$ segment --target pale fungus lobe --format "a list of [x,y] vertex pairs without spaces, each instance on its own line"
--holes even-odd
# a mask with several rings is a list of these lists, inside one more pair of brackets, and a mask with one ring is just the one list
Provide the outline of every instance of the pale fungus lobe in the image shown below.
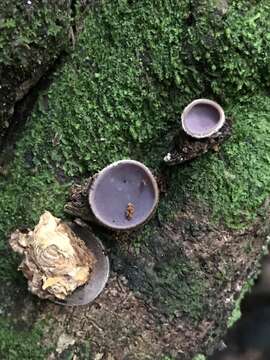
[[182,127],[185,132],[192,137],[200,139],[201,138],[206,138],[212,136],[218,132],[223,126],[225,122],[225,115],[223,110],[221,106],[217,103],[211,100],[205,99],[197,99],[190,103],[184,110],[182,114]]
[[16,230],[10,237],[10,244],[13,250],[24,256],[19,268],[27,279],[29,291],[43,299],[57,300],[55,299],[63,300],[76,289],[86,283],[90,279],[94,266],[95,261],[94,257],[81,239],[77,237],[70,227],[60,219],[54,217],[51,213],[46,211],[40,218],[39,222],[33,230],[24,231]]
[[153,214],[158,204],[159,194],[157,183],[152,173],[146,166],[139,162],[134,160],[122,160],[109,165],[97,174],[94,179],[89,191],[89,203],[92,211],[97,221],[102,225],[115,230],[129,230],[138,227],[147,221]]

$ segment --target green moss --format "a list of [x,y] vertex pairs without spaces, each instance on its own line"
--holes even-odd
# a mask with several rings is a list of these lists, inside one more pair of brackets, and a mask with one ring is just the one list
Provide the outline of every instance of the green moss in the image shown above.
[[268,26],[270,19],[270,5],[267,0],[261,1],[241,1],[237,0],[230,2],[226,15],[222,18],[215,13],[209,11],[209,6],[206,6],[207,1],[192,1],[194,8],[194,14],[192,18],[193,24],[188,32],[188,41],[187,56],[190,61],[195,64],[197,71],[193,74],[199,77],[208,86],[215,95],[220,97],[223,102],[229,103],[236,96],[239,98],[242,94],[254,92],[258,88],[269,86],[269,64],[268,60],[270,50],[269,35],[265,30]]
[[[242,227],[257,216],[259,208],[270,193],[270,179],[269,166],[270,162],[269,151],[269,138],[270,132],[269,127],[270,119],[269,115],[270,107],[270,101],[268,96],[257,95],[251,98],[242,98],[240,102],[229,106],[226,112],[234,118],[233,136],[222,148],[219,154],[213,154],[206,156],[184,168],[179,168],[174,172],[172,182],[174,186],[172,194],[179,191],[195,199],[200,200],[210,208],[214,217],[218,220],[224,220],[230,227]],[[172,200],[175,208],[180,206],[174,195]]]
[[30,87],[35,84],[54,62],[61,52],[67,48],[69,42],[68,37],[69,31],[72,21],[72,15],[69,1],[54,2],[50,0],[37,3],[36,1],[13,1],[3,0],[0,4],[0,74],[1,81],[0,85],[0,136],[2,136],[5,130],[9,125],[9,121],[12,114],[15,102],[19,100]]
[[165,314],[170,318],[179,317],[187,319],[191,323],[195,323],[203,318],[209,306],[208,299],[210,283],[209,276],[202,265],[195,260],[186,256],[183,254],[181,237],[178,231],[185,231],[185,227],[194,227],[194,231],[196,226],[187,220],[186,225],[181,221],[181,229],[177,230],[177,226],[175,223],[173,230],[169,231],[168,236],[165,235],[163,230],[157,227],[155,220],[147,224],[130,239],[130,244],[127,251],[116,246],[113,250],[112,259],[114,269],[123,274],[129,281],[129,285],[131,289],[146,301],[151,300],[160,313]]
[[254,283],[253,279],[249,279],[244,285],[238,298],[235,302],[233,311],[228,319],[227,325],[229,329],[231,327],[241,318],[241,307],[240,309],[241,302],[246,294],[251,290],[251,288],[254,284]]
[[206,360],[206,357],[204,355],[200,354],[196,355],[192,360]]
[[[255,13],[257,21],[266,21],[268,13],[256,5],[240,8],[236,5],[231,6],[224,20],[226,31],[222,21],[214,22],[214,12],[203,13],[203,7],[191,10],[188,2],[179,2],[173,6],[168,2],[157,2],[147,1],[130,4],[124,1],[114,4],[105,1],[102,6],[87,17],[85,28],[78,41],[74,54],[58,75],[48,94],[49,108],[44,109],[41,98],[17,146],[16,157],[10,165],[8,177],[0,179],[1,198],[0,203],[0,250],[6,252],[6,236],[15,227],[25,225],[32,226],[45,209],[61,215],[68,183],[63,184],[59,176],[62,171],[69,176],[88,176],[114,160],[126,157],[133,157],[156,169],[167,149],[166,134],[178,124],[178,118],[183,107],[189,100],[213,91],[211,74],[219,79],[220,90],[226,88],[227,100],[232,99],[226,110],[235,120],[234,135],[219,154],[207,156],[185,167],[172,169],[171,189],[168,195],[161,204],[160,215],[166,217],[180,207],[184,197],[202,200],[208,207],[213,208],[213,213],[217,218],[225,220],[230,226],[239,226],[255,216],[257,210],[269,192],[268,122],[269,102],[267,96],[252,96],[253,87],[246,86],[250,92],[249,98],[231,98],[230,92],[235,86],[236,77],[241,82],[244,78],[235,70],[243,67],[226,67],[232,59],[226,54],[231,52],[247,61],[246,52],[256,53],[255,39],[263,45],[266,39],[260,25],[257,30],[253,25]],[[215,35],[211,44],[211,56],[205,55],[205,72],[200,71],[200,62],[194,52],[208,48],[204,36],[207,25]],[[0,277],[5,278],[11,277],[12,271],[6,271],[8,264],[14,269],[14,262],[7,256],[0,263]],[[263,56],[257,65],[252,63],[252,70],[259,78],[265,65]],[[234,43],[228,40],[228,28],[233,33]],[[237,41],[244,38],[247,45],[243,49]],[[252,37],[248,33],[247,26],[253,28]],[[240,11],[243,24],[236,19]],[[216,71],[209,61],[216,62]],[[266,44],[263,52],[268,53]],[[193,48],[191,53],[187,44]]]
[[[134,156],[155,167],[164,150],[163,136],[175,125],[175,121],[186,103],[196,97],[223,93],[228,95],[228,102],[236,87],[235,80],[239,83],[244,79],[238,70],[243,68],[247,72],[251,68],[255,75],[246,74],[252,84],[248,89],[253,92],[254,86],[260,79],[260,71],[267,65],[263,60],[259,63],[261,67],[252,64],[231,66],[233,51],[241,61],[246,55],[247,50],[236,48],[237,40],[231,43],[227,36],[228,28],[241,39],[245,34],[240,23],[236,29],[235,20],[241,10],[233,7],[224,22],[215,21],[214,14],[197,13],[194,27],[186,25],[190,14],[189,2],[180,2],[173,6],[168,3],[147,1],[129,4],[123,0],[116,5],[105,0],[102,7],[88,16],[84,32],[80,38],[71,60],[59,75],[60,79],[51,88],[49,94],[49,110],[45,113],[36,112],[32,120],[43,125],[43,136],[32,127],[33,150],[36,161],[40,161],[40,153],[44,154],[41,161],[53,162],[56,167],[63,168],[68,175],[97,171],[109,162],[125,157]],[[261,26],[250,39],[250,43],[265,41]],[[254,11],[263,11],[255,7],[243,13],[243,22],[249,23],[254,15]],[[211,30],[215,35],[212,40],[210,50],[206,44],[205,34]],[[59,146],[52,147],[52,139],[56,136],[59,140]],[[203,70],[198,59],[198,50],[204,59]],[[255,47],[247,56],[257,57]],[[261,17],[266,17],[268,13],[265,9]],[[265,55],[270,52],[264,47]],[[242,86],[236,89],[239,93]],[[211,53],[210,59],[207,52]]]
[[30,58],[34,54],[30,51],[36,48],[35,55],[40,56],[36,59],[32,59],[32,62],[42,62],[44,53],[37,52],[38,48],[46,48],[55,57],[54,49],[50,48],[50,44],[56,43],[56,39],[61,40],[57,45],[60,49],[64,42],[65,43],[70,24],[70,9],[67,1],[63,1],[61,5],[57,5],[50,1],[42,2],[40,4],[16,1],[11,5],[9,1],[1,1],[1,17],[0,26],[1,30],[0,43],[1,54],[0,61],[0,65],[20,66],[29,71],[29,62]]
[[[223,19],[203,1],[152,1],[148,0],[132,2],[121,0],[115,2],[103,1],[99,8],[88,15],[83,32],[77,42],[75,51],[62,69],[58,71],[55,81],[48,93],[48,108],[44,108],[41,98],[17,145],[15,159],[10,163],[8,176],[0,178],[0,251],[6,254],[6,236],[12,229],[22,225],[33,226],[44,209],[50,210],[56,215],[63,216],[62,211],[69,182],[65,176],[87,177],[114,160],[130,157],[140,160],[157,170],[168,147],[167,138],[179,124],[180,113],[185,105],[194,98],[206,96],[219,100],[226,108],[227,114],[233,116],[235,124],[232,138],[222,149],[220,153],[206,156],[188,165],[170,170],[172,175],[169,193],[161,203],[160,214],[166,220],[179,209],[185,197],[201,200],[217,219],[223,219],[231,226],[241,226],[255,217],[257,210],[269,193],[269,119],[270,101],[264,93],[269,84],[269,42],[265,26],[269,23],[270,7],[267,1],[249,3],[234,1]],[[170,261],[159,268],[160,274],[157,289],[173,284],[177,278],[181,280],[181,290],[173,285],[172,289],[187,316],[199,318],[203,311],[204,277],[193,263],[184,263],[180,265]],[[14,278],[14,259],[10,255],[0,258],[0,280]],[[162,296],[167,309],[175,310],[176,306],[165,292],[152,294],[158,300]],[[26,28],[25,51],[18,53],[20,65],[30,42],[34,42],[28,24]],[[17,20],[12,19],[1,25],[13,31]],[[9,61],[7,52],[5,62]]]
[[198,265],[185,259],[179,258],[172,263],[164,259],[164,263],[155,267],[156,281],[151,281],[152,287],[152,295],[154,303],[169,315],[180,314],[194,321],[202,319],[204,314],[207,309],[205,298],[207,293],[208,286],[208,282],[206,277],[198,266]]
[[21,331],[15,328],[15,324],[13,324],[6,318],[0,317],[0,355],[1,359],[6,360],[19,360],[17,359],[26,360],[43,360],[48,354],[48,349],[41,345],[41,337],[42,333],[40,329],[40,326],[36,326],[33,330],[29,331]]

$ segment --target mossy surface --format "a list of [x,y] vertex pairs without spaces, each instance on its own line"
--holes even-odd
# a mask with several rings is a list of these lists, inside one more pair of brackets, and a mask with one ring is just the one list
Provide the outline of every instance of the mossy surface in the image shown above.
[[[77,42],[75,51],[62,69],[58,71],[54,82],[47,93],[41,97],[17,144],[15,157],[7,166],[8,173],[0,178],[0,251],[3,255],[0,262],[0,280],[13,280],[16,272],[15,262],[6,246],[8,232],[19,226],[34,226],[44,209],[52,211],[56,216],[62,216],[66,193],[74,177],[84,178],[94,173],[112,161],[128,157],[140,160],[155,169],[159,169],[162,159],[168,148],[170,136],[179,125],[180,112],[187,103],[197,97],[210,97],[219,100],[234,121],[233,136],[218,154],[211,154],[182,167],[171,169],[171,182],[168,194],[161,200],[159,215],[163,221],[173,221],[175,210],[180,208],[184,199],[198,200],[213,211],[213,218],[220,220],[233,227],[243,226],[255,217],[258,209],[269,193],[270,180],[269,167],[269,119],[270,101],[267,95],[267,88],[269,84],[269,42],[265,27],[269,22],[270,6],[267,1],[253,2],[233,1],[224,17],[217,13],[214,7],[212,12],[203,1],[152,1],[148,0],[132,2],[121,0],[116,2],[105,1],[87,16],[84,30]],[[155,284],[165,286],[178,279],[182,279],[184,291],[177,295],[186,315],[196,319],[201,316],[204,309],[200,299],[204,296],[205,287],[198,283],[204,279],[197,271],[199,281],[193,278],[193,263],[181,265],[168,261],[160,269],[160,277]],[[175,306],[164,295],[164,302],[168,310],[174,311]],[[159,300],[158,286],[153,295],[154,300]],[[147,225],[145,230],[151,232],[151,225]],[[190,283],[185,285],[185,279],[191,279]]]
[[[180,112],[185,104],[195,97],[215,94],[215,89],[208,88],[212,82],[206,72],[214,70],[205,63],[205,71],[201,72],[195,56],[188,62],[184,55],[187,50],[186,37],[189,33],[190,47],[193,43],[193,33],[200,22],[193,19],[195,28],[189,25],[189,16],[197,17],[199,9],[203,11],[203,6],[192,13],[187,1],[173,6],[164,1],[154,5],[152,1],[140,2],[131,5],[122,0],[116,6],[105,1],[102,6],[88,15],[84,31],[81,35],[71,59],[58,74],[48,93],[41,97],[18,145],[14,161],[9,164],[7,177],[1,177],[1,220],[0,224],[1,248],[5,251],[6,236],[12,229],[22,225],[32,226],[45,209],[50,210],[56,215],[61,215],[67,188],[70,183],[65,176],[88,176],[114,160],[127,157],[137,158],[153,168],[157,169],[168,145],[164,140],[168,132],[178,125]],[[161,205],[160,214],[167,217],[180,205],[183,197],[197,198],[213,209],[214,214],[228,223],[237,226],[250,219],[269,193],[269,173],[267,169],[269,164],[268,145],[269,101],[267,96],[253,95],[250,87],[250,97],[231,98],[231,103],[225,108],[235,121],[233,137],[219,154],[207,156],[183,168],[173,169],[171,188]],[[240,11],[244,23],[252,23],[256,10],[262,22],[267,15],[266,11],[262,13],[261,7],[253,6],[248,9],[233,4],[224,20],[227,29],[223,33],[219,23],[218,50],[225,50],[222,58],[217,57],[215,77],[219,77],[219,85],[227,88],[226,100],[229,101],[236,77],[242,82],[235,68],[229,67],[225,74],[234,46],[227,53],[226,41],[230,27],[235,30],[231,33],[244,37],[247,30],[240,25],[235,29],[235,19]],[[253,28],[246,41],[250,38],[250,46],[254,46],[253,37],[260,43],[265,40],[261,27]],[[9,257],[1,261],[1,276],[4,278],[11,275],[5,271]],[[213,28],[214,13],[210,12],[203,25]],[[256,77],[265,65],[263,60],[257,64]],[[236,49],[240,59],[245,56],[246,50]],[[206,45],[202,37],[194,43],[194,51],[199,40],[202,47]],[[44,106],[43,97],[48,97],[48,106]],[[204,32],[198,31],[198,36]]]
[[12,114],[15,103],[28,91],[31,86],[37,82],[55,60],[61,51],[68,47],[68,35],[72,20],[71,15],[70,1],[46,1],[40,2],[34,1],[14,1],[12,2],[3,0],[0,5],[0,73],[1,77],[0,88],[0,135],[3,135],[5,129],[10,125],[9,121]]
[[[227,106],[227,114],[232,116],[234,122],[233,129],[233,135],[218,154],[212,154],[204,157],[183,168],[179,168],[174,171],[172,183],[174,187],[172,194],[180,187],[185,195],[196,199],[206,204],[211,210],[214,219],[224,222],[231,227],[243,227],[249,224],[258,214],[258,209],[269,195],[270,187],[270,174],[269,170],[270,160],[269,128],[270,120],[269,114],[270,108],[270,98],[266,95],[258,95],[250,97],[242,97],[238,103]],[[179,203],[173,195],[171,205],[177,208]],[[165,210],[170,205],[169,198]]]
[[74,1],[64,0],[56,1],[52,0],[38,1],[34,0],[28,1],[15,1],[3,0],[0,4],[0,140],[11,124],[15,104],[25,96],[28,92],[48,70],[54,63],[62,52],[72,52],[71,42],[75,41],[74,36],[74,32],[77,28],[77,22],[81,22],[85,12],[85,8],[89,6],[89,1]]
[[1,359],[6,360],[44,360],[48,353],[49,349],[42,346],[41,341],[42,335],[41,324],[35,326],[35,328],[30,331],[21,331],[17,329],[15,324],[5,318],[0,317],[0,355]]
[[[34,140],[30,141],[35,162],[46,161],[64,170],[67,175],[77,175],[98,170],[109,162],[120,158],[132,156],[144,160],[149,166],[156,166],[166,146],[163,140],[169,129],[175,126],[184,105],[195,97],[205,96],[216,97],[222,93],[227,102],[233,99],[236,88],[235,81],[242,82],[246,76],[252,84],[247,90],[254,91],[253,86],[262,78],[256,79],[267,66],[266,58],[257,65],[252,64],[229,66],[234,52],[240,60],[246,56],[247,49],[238,49],[236,41],[231,41],[227,34],[229,28],[234,35],[238,32],[239,38],[244,38],[250,47],[255,47],[254,43],[266,41],[260,29],[242,30],[242,24],[235,29],[235,19],[241,11],[243,22],[249,23],[254,15],[254,9],[239,10],[233,5],[225,20],[216,19],[212,11],[203,13],[203,7],[199,6],[194,14],[190,12],[189,2],[183,2],[172,5],[162,2],[155,4],[151,1],[137,2],[131,5],[124,1],[120,1],[117,6],[105,0],[102,6],[88,16],[84,32],[78,42],[76,50],[69,62],[59,74],[59,79],[51,88],[49,94],[49,109],[44,113],[37,110],[31,120],[38,122],[36,129],[43,129],[42,133],[35,133],[35,127],[31,129]],[[257,11],[266,23],[267,9],[257,6]],[[206,43],[203,33],[213,31],[213,40]],[[201,68],[196,51],[199,51],[206,62]],[[256,48],[247,53],[257,59]],[[194,25],[189,23],[189,16],[195,17]],[[240,96],[243,83],[237,91]],[[265,56],[270,52],[264,47]],[[211,49],[212,58],[207,55]],[[44,154],[40,160],[40,153]]]
[[196,355],[192,360],[206,360],[206,357],[204,355],[200,354]]
[[180,257],[178,257],[174,263],[164,259],[164,263],[156,266],[154,270],[156,282],[151,279],[152,291],[152,300],[157,307],[163,310],[163,312],[172,318],[175,315],[181,314],[181,316],[196,323],[196,321],[201,320],[207,310],[206,298],[209,286],[207,278],[200,267],[196,263]]

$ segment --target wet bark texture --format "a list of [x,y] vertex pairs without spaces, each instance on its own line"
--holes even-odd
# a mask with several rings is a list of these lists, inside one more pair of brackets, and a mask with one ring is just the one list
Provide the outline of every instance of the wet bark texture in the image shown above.
[[174,137],[171,146],[170,150],[166,156],[165,156],[164,160],[167,165],[177,165],[191,160],[203,154],[208,152],[209,150],[213,150],[218,152],[220,147],[222,143],[230,137],[232,130],[232,123],[231,119],[227,119],[224,125],[217,133],[210,137],[203,139],[195,139],[188,135],[181,129],[177,133]]

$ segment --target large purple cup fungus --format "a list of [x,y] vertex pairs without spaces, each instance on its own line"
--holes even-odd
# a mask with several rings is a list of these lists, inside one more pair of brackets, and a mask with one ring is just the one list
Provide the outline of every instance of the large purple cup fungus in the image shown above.
[[223,110],[221,106],[215,102],[211,100],[205,99],[197,99],[190,103],[184,110],[182,114],[182,126],[184,131],[189,135],[195,138],[203,138],[210,137],[221,129],[224,124],[225,120],[225,115]]
[[152,173],[146,166],[139,162],[134,160],[122,160],[111,164],[99,172],[94,179],[89,191],[89,203],[92,211],[95,217],[100,224],[114,230],[121,231],[126,231],[137,227],[149,220],[156,208],[158,203],[159,195],[158,187],[155,179]]

